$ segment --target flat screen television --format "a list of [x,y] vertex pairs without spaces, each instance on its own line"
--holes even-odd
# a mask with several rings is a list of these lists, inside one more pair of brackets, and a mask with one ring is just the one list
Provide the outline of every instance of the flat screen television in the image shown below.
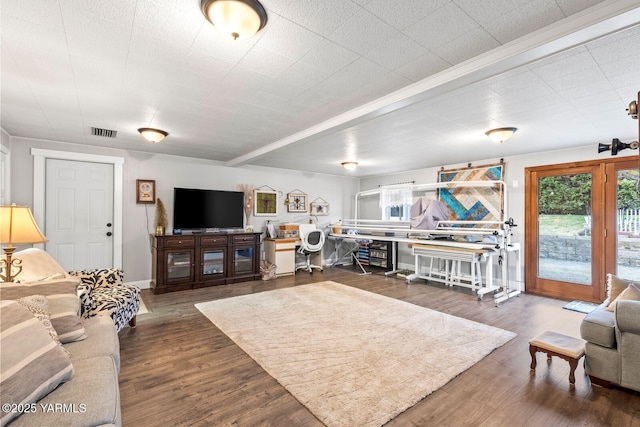
[[236,191],[227,191],[183,188],[174,188],[174,215],[173,219],[174,229],[189,230],[224,229],[243,229],[244,211],[244,193]]

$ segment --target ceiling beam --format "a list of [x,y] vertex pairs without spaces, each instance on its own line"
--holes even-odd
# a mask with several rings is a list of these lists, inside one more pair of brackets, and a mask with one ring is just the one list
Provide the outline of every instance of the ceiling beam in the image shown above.
[[604,2],[473,58],[370,102],[315,125],[228,161],[226,165],[232,167],[249,163],[253,160],[308,138],[338,131],[411,105],[466,86],[497,75],[640,23],[640,7],[637,0],[610,0]]

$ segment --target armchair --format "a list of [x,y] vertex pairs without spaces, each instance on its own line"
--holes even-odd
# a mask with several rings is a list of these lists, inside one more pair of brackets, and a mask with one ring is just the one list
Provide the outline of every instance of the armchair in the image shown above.
[[108,314],[113,321],[118,332],[128,323],[132,327],[136,327],[136,316],[139,309],[140,292],[139,287],[123,284],[123,270],[114,268],[107,268],[103,269],[77,270],[68,272],[70,276],[81,278],[78,287],[78,295],[81,301],[83,318],[88,318],[98,315]]
[[32,283],[52,282],[71,279],[79,282],[77,292],[81,302],[81,310],[83,318],[88,318],[98,315],[108,315],[113,321],[118,332],[128,323],[133,327],[136,323],[136,315],[139,308],[140,290],[135,286],[123,284],[123,272],[119,269],[101,269],[66,272],[58,262],[45,251],[35,248],[30,248],[15,253],[13,257],[22,259],[23,270],[14,278],[14,282],[27,284]]
[[640,392],[640,301],[615,296],[633,282],[608,274],[607,279],[607,287],[609,296],[598,308],[586,315],[581,324],[581,337],[587,341],[585,347],[585,371],[589,376],[592,383],[607,387],[614,384]]

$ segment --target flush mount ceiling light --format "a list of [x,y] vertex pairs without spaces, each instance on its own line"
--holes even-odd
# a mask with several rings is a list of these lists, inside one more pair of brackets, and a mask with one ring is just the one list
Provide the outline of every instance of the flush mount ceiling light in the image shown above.
[[162,130],[151,128],[139,128],[138,131],[147,141],[154,143],[158,143],[162,141],[169,134]]
[[254,35],[267,24],[267,13],[263,6],[256,0],[201,0],[201,8],[204,15],[218,30],[224,37],[239,40],[248,38]]
[[353,161],[349,161],[347,162],[343,162],[341,163],[342,167],[346,169],[347,170],[354,170],[357,168],[358,164],[358,162]]
[[513,127],[505,127],[503,128],[497,128],[488,131],[484,133],[495,142],[500,143],[504,142],[512,137],[517,130],[517,128]]

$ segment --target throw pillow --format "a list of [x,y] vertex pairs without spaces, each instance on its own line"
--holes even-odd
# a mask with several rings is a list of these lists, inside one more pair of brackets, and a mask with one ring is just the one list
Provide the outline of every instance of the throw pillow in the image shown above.
[[0,345],[2,349],[0,353],[0,363],[2,367],[2,374],[0,382],[0,388],[2,392],[2,409],[0,421],[0,425],[5,425],[21,414],[16,409],[34,403],[52,391],[60,384],[69,380],[73,377],[74,371],[70,358],[65,353],[51,338],[49,334],[40,321],[25,307],[15,301],[2,300],[0,304]]
[[607,307],[606,310],[613,312],[616,305],[616,301],[621,300],[629,300],[640,301],[640,289],[632,283],[628,285],[628,287],[619,294],[617,298],[610,303]]
[[51,311],[51,321],[56,331],[61,342],[64,344],[85,339],[87,337],[80,313],[80,301],[77,295],[67,294],[47,295]]
[[34,316],[40,320],[54,342],[62,348],[69,357],[71,356],[67,349],[63,347],[58,337],[58,335],[51,322],[50,317],[51,314],[49,302],[45,296],[41,295],[31,295],[33,296],[24,297],[17,300],[17,302],[26,307]]
[[607,281],[606,285],[608,298],[610,304],[617,298],[620,293],[626,289],[631,282],[630,280],[623,279],[616,276],[612,274],[607,274]]

